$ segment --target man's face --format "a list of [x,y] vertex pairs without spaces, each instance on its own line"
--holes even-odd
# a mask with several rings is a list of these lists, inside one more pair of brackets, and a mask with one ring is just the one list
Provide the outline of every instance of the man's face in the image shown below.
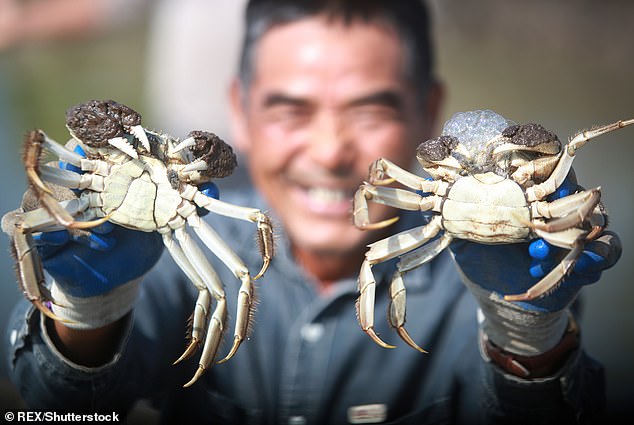
[[[368,176],[368,167],[377,158],[384,157],[407,168],[412,164],[417,144],[426,139],[433,117],[427,116],[406,77],[404,52],[395,33],[380,25],[356,23],[346,26],[315,17],[276,27],[266,33],[257,46],[253,80],[242,103],[239,99],[239,88],[234,84],[233,101],[235,115],[237,147],[248,154],[254,183],[282,221],[296,251],[309,254],[349,256],[360,253],[372,237],[371,232],[362,232],[354,227],[351,220],[352,196],[357,188]],[[371,205],[371,220],[378,221],[392,216],[396,213],[385,206]]]

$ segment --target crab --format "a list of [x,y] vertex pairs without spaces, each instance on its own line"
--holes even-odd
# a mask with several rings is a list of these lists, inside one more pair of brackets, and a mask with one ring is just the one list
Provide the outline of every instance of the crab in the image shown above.
[[[357,315],[362,329],[379,345],[388,348],[395,347],[381,340],[374,330],[374,302],[376,282],[372,270],[373,265],[399,257],[389,288],[390,302],[388,321],[406,343],[421,352],[426,352],[414,342],[404,327],[406,311],[403,274],[431,260],[449,246],[454,238],[485,244],[511,244],[542,238],[551,244],[568,250],[561,262],[524,293],[504,295],[505,301],[529,301],[552,292],[572,269],[586,242],[595,238],[607,224],[607,216],[600,201],[601,188],[584,190],[550,201],[547,197],[555,192],[570,172],[577,150],[591,139],[634,123],[634,119],[625,120],[579,132],[563,147],[556,135],[538,124],[516,124],[489,110],[457,113],[445,124],[441,136],[421,143],[417,149],[417,160],[432,179],[425,178],[401,168],[387,159],[379,158],[370,167],[369,180],[361,185],[354,196],[353,221],[359,229],[378,229],[387,227],[396,221],[397,217],[374,223],[369,220],[368,200],[405,210],[423,211],[430,216],[427,224],[389,236],[369,245],[359,275],[359,297],[357,303]],[[404,187],[394,187],[393,183],[398,183]]]
[[[66,114],[66,125],[72,137],[64,147],[38,129],[29,132],[25,138],[24,159],[30,190],[38,202],[37,209],[12,215],[12,245],[17,264],[18,279],[25,295],[43,314],[55,320],[63,320],[46,307],[47,302],[56,303],[45,286],[42,264],[33,243],[33,233],[65,229],[76,232],[83,232],[106,221],[134,230],[160,233],[165,246],[176,263],[198,290],[189,344],[176,363],[188,358],[203,344],[203,349],[198,368],[193,377],[185,386],[190,386],[208,369],[216,356],[224,332],[227,310],[224,285],[187,229],[192,229],[198,237],[233,273],[240,283],[233,344],[228,354],[220,362],[230,359],[246,337],[254,307],[254,280],[260,278],[266,270],[274,253],[272,224],[268,216],[257,209],[233,205],[208,196],[199,191],[197,185],[231,174],[236,166],[236,158],[230,146],[212,133],[194,130],[182,141],[165,134],[149,130],[141,126],[141,116],[131,108],[111,100],[92,100],[69,109]],[[263,262],[261,269],[253,278],[244,263],[199,215],[199,209],[255,223]],[[50,151],[67,164],[65,168],[40,164],[43,149]],[[54,193],[67,193],[61,202]],[[215,299],[215,310],[210,308]]]

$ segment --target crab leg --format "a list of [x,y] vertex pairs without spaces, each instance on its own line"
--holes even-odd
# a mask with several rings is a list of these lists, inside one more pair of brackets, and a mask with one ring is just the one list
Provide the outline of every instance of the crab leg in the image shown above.
[[216,355],[224,329],[224,325],[226,318],[226,298],[222,284],[217,274],[202,252],[183,227],[179,227],[174,230],[174,234],[182,249],[185,255],[190,261],[196,273],[200,276],[211,295],[217,302],[205,340],[203,352],[199,361],[199,366],[193,378],[185,386],[190,386],[206,371]]
[[401,272],[395,272],[390,285],[390,302],[388,314],[388,319],[391,326],[395,328],[402,340],[415,349],[423,353],[427,353],[427,351],[417,345],[406,330],[404,326],[406,313],[406,291]]
[[260,250],[263,260],[263,264],[260,271],[255,275],[254,280],[259,279],[267,270],[274,253],[273,227],[269,217],[262,213],[259,209],[236,206],[207,196],[198,191],[194,186],[187,186],[182,193],[182,197],[186,199],[191,200],[198,206],[214,213],[229,217],[252,222],[257,225],[258,233],[258,241]]
[[25,233],[18,226],[14,233],[12,241],[12,249],[16,260],[18,277],[25,296],[41,313],[53,320],[64,322],[70,322],[54,314],[44,303],[48,301],[54,302],[47,289],[44,285],[45,279],[41,260],[34,247],[34,243],[31,234]]
[[199,292],[192,317],[191,318],[192,322],[191,323],[192,328],[191,333],[191,340],[182,355],[171,364],[175,365],[184,360],[188,359],[197,351],[199,346],[204,339],[203,334],[208,325],[207,320],[211,305],[211,297],[209,292],[206,288],[199,291]]
[[104,177],[92,174],[79,174],[71,171],[49,166],[40,166],[40,175],[43,180],[48,182],[72,189],[78,189],[82,190],[87,189],[100,192],[104,191]]
[[164,244],[175,262],[199,291],[198,298],[195,307],[193,317],[191,340],[185,351],[173,364],[176,364],[190,357],[194,354],[200,344],[203,340],[202,334],[206,328],[208,315],[211,302],[210,294],[202,280],[192,265],[179,245],[173,238],[169,229],[161,230]]
[[379,345],[385,348],[395,347],[387,344],[378,337],[374,330],[374,311],[376,282],[371,269],[372,265],[396,257],[425,243],[441,230],[441,216],[435,216],[427,225],[402,232],[371,244],[366,254],[366,258],[362,264],[358,283],[360,295],[357,301],[357,316],[363,330]]
[[540,180],[548,177],[552,172],[558,161],[558,156],[548,156],[546,157],[542,157],[519,166],[511,176],[512,179],[521,185],[525,185],[528,181],[537,179]]
[[441,216],[434,216],[428,224],[398,233],[368,245],[369,249],[366,253],[366,258],[372,265],[399,256],[420,246],[438,234],[442,227],[441,220]]
[[[70,321],[62,319],[45,306],[44,302],[55,302],[44,285],[45,280],[41,260],[34,247],[32,233],[42,231],[51,231],[63,229],[56,219],[45,208],[39,208],[22,214],[12,236],[12,248],[16,259],[18,279],[27,299],[33,303],[41,312],[51,319],[69,323]],[[55,204],[70,217],[80,214],[88,208],[87,201],[80,199],[73,199],[60,202],[55,199]]]
[[53,153],[62,161],[73,165],[79,167],[81,166],[81,162],[84,158],[79,154],[68,149],[47,136],[42,130],[33,130],[41,134],[30,136],[28,137],[37,137],[42,145],[43,148],[49,150]]
[[231,358],[247,335],[254,304],[254,292],[253,283],[247,268],[243,262],[215,231],[196,214],[188,215],[187,222],[193,228],[195,232],[210,250],[215,253],[218,257],[233,273],[241,282],[238,298],[238,303],[234,336],[234,342],[229,353],[220,363],[224,362]]
[[385,185],[396,181],[401,184],[412,189],[442,195],[446,194],[448,188],[448,184],[440,180],[428,180],[415,174],[405,170],[387,159],[381,158],[373,162],[370,168],[369,177],[371,184],[380,185]]
[[542,279],[522,294],[512,295],[505,295],[504,299],[508,301],[530,301],[543,295],[554,289],[561,281],[573,268],[583,249],[583,241],[579,239],[575,242],[573,247],[557,266],[552,270]]
[[586,240],[590,231],[575,227],[573,227],[562,231],[554,232],[548,232],[537,229],[535,230],[535,234],[545,240],[552,245],[569,250],[573,248],[578,240]]
[[390,285],[390,297],[391,299],[388,316],[389,322],[392,327],[396,328],[398,334],[405,342],[413,348],[423,353],[428,352],[416,344],[404,327],[406,319],[406,289],[403,280],[403,274],[431,260],[446,248],[452,240],[451,236],[444,234],[442,236],[426,245],[423,246],[414,251],[404,254],[400,259]]
[[558,163],[550,177],[542,183],[526,189],[527,200],[530,202],[541,199],[555,191],[560,186],[570,170],[577,151],[590,140],[599,136],[624,127],[629,125],[634,124],[634,119],[619,121],[590,130],[584,131],[579,133],[571,139],[564,149]]
[[359,276],[359,281],[358,283],[360,295],[356,303],[357,317],[363,331],[367,333],[372,339],[376,343],[382,347],[387,348],[395,348],[395,346],[386,343],[380,339],[374,330],[374,315],[375,293],[376,284],[375,279],[371,270],[371,265],[367,259],[362,264]]
[[57,222],[68,228],[85,229],[97,226],[108,220],[109,216],[104,217],[98,220],[78,222],[61,206],[59,202],[53,195],[51,191],[44,183],[40,177],[38,167],[43,145],[46,141],[45,133],[35,130],[28,134],[24,148],[24,160],[27,177],[31,186],[38,196],[42,205],[53,217]]
[[550,232],[555,232],[571,228],[583,222],[599,204],[601,195],[600,188],[585,191],[556,200],[552,202],[548,206],[548,212],[559,217],[546,223],[531,223],[532,228]]
[[[28,211],[22,214],[20,224],[26,232],[32,233],[42,231],[52,231],[61,230],[65,228],[63,224],[58,221],[56,217],[54,217],[44,208],[37,209]],[[81,214],[88,210],[89,206],[87,199],[77,198],[64,201],[58,202],[59,207],[74,220],[73,217]]]
[[363,230],[370,230],[384,228],[389,226],[395,222],[400,218],[397,216],[374,223],[370,223],[369,213],[367,200],[372,199],[372,195],[369,190],[369,186],[364,183],[355,193],[353,200],[353,222],[356,227]]
[[[212,315],[205,339],[205,343],[202,354],[199,367],[190,381],[183,386],[188,387],[194,384],[199,378],[205,372],[208,365],[216,355],[224,330],[224,324],[227,312],[226,309],[226,298],[217,299],[217,305]],[[207,366],[204,366],[203,366],[206,362]]]
[[377,229],[386,227],[398,220],[398,217],[391,218],[377,223],[370,223],[367,200],[371,200],[378,203],[407,210],[418,211],[418,210],[425,211],[430,210],[439,211],[441,206],[442,198],[434,195],[424,197],[410,191],[402,189],[387,187],[376,187],[367,183],[363,183],[354,195],[354,206],[353,217],[355,226],[361,229]]
[[[556,287],[561,281],[573,268],[583,250],[584,240],[588,238],[588,231],[574,227],[588,218],[599,204],[600,198],[600,188],[591,190],[585,191],[556,200],[550,203],[548,212],[554,215],[563,215],[563,217],[555,219],[547,223],[531,223],[535,233],[553,245],[570,250],[561,262],[543,278],[524,293],[515,295],[505,295],[505,301],[529,301],[545,294]],[[574,201],[582,201],[581,205],[574,203]],[[604,225],[596,225],[600,230]],[[598,231],[593,230],[591,234]]]

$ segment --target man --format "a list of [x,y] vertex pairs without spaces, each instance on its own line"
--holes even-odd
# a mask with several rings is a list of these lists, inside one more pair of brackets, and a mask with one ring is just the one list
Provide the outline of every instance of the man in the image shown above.
[[[619,240],[609,233],[587,248],[601,253],[598,262],[572,274],[563,287],[544,298],[520,304],[503,303],[492,295],[508,285],[520,293],[532,284],[526,244],[493,246],[459,243],[451,247],[470,292],[465,288],[448,253],[407,274],[409,335],[430,352],[424,355],[400,343],[396,349],[380,348],[360,329],[354,315],[357,276],[368,242],[425,223],[421,214],[401,214],[401,220],[386,230],[361,232],[350,224],[350,200],[372,161],[381,156],[405,167],[411,165],[418,143],[432,136],[443,92],[433,76],[426,11],[418,1],[315,1],[253,0],[247,8],[247,29],[239,77],[230,88],[236,147],[247,155],[254,188],[222,195],[225,201],[269,210],[278,222],[278,253],[258,288],[259,302],[250,337],[230,361],[213,367],[188,389],[181,388],[196,368],[194,360],[171,367],[183,348],[182,328],[195,303],[195,291],[167,256],[148,272],[161,251],[159,237],[116,228],[103,236],[116,240],[116,247],[103,253],[72,243],[43,247],[46,269],[55,279],[52,292],[61,305],[54,313],[73,319],[73,324],[49,321],[25,302],[14,314],[10,342],[12,375],[30,406],[41,409],[114,410],[123,413],[139,398],[150,397],[162,410],[167,421],[185,417],[204,422],[237,423],[420,423],[567,422],[596,416],[603,403],[601,367],[584,354],[569,306],[582,285],[597,280],[599,271],[614,264],[620,253]],[[254,271],[261,262],[248,225],[211,215],[208,220]],[[394,262],[373,267],[377,282],[376,311],[388,310],[387,285],[393,272]],[[235,276],[221,264],[215,266],[227,288],[228,306],[237,304]],[[376,320],[375,330],[384,340],[398,343],[386,320]],[[392,216],[396,211],[379,205],[370,212],[375,222]],[[139,277],[144,275],[138,299]],[[233,317],[224,328],[233,329]]]

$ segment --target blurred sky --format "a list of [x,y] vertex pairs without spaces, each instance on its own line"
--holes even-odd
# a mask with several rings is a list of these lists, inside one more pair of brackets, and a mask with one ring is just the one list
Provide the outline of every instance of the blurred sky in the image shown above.
[[[517,122],[538,122],[558,134],[563,142],[578,130],[634,116],[634,2],[623,0],[592,1],[588,0],[481,1],[432,0],[439,74],[447,86],[448,99],[443,112],[444,120],[459,110],[492,109]],[[69,106],[91,98],[113,98],[142,112],[152,109],[144,92],[146,73],[147,21],[143,20],[98,37],[26,45],[0,53],[0,138],[4,152],[0,157],[0,213],[17,207],[26,181],[18,159],[22,135],[29,128],[40,127],[60,141],[65,140],[64,113]],[[634,206],[631,187],[634,180],[634,128],[630,127],[592,141],[579,152],[574,166],[580,183],[587,187],[602,185],[604,202],[610,214],[612,230],[618,232],[623,242],[623,257],[615,267],[605,273],[601,282],[585,290],[585,308],[582,322],[584,342],[588,352],[601,360],[607,368],[609,404],[614,411],[632,401],[631,388],[634,381],[634,366],[630,360],[634,351],[634,291],[631,280],[634,273],[634,226],[630,220]],[[209,85],[214,85],[216,95],[207,99],[216,107],[209,128],[226,133],[224,110],[216,106],[225,100],[220,95],[235,62],[235,52],[209,52],[216,65],[209,68]],[[21,296],[17,289],[8,254],[0,256],[0,325],[3,329],[10,306]],[[222,44],[235,50],[238,40],[238,30],[224,33]],[[230,11],[224,27],[238,26],[238,14]],[[151,114],[145,122],[149,127],[164,128]],[[237,8],[230,2],[216,2],[219,8]],[[0,378],[6,377],[6,364],[0,365]],[[0,244],[7,247],[8,241],[3,233]]]

